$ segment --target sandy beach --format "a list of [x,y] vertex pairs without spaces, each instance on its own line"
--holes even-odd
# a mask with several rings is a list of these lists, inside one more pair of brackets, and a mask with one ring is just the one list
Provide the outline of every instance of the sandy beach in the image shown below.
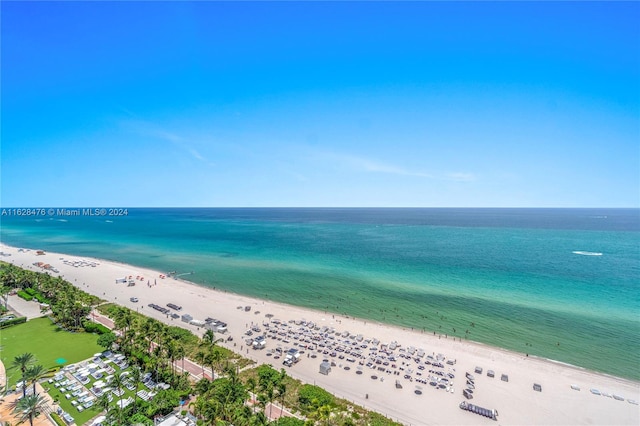
[[[170,302],[184,307],[179,314],[189,314],[200,321],[210,317],[226,322],[233,341],[223,345],[261,363],[269,363],[281,369],[283,360],[266,355],[279,346],[285,349],[302,341],[289,338],[288,329],[297,332],[303,326],[289,321],[312,322],[335,338],[329,341],[335,347],[349,336],[363,336],[358,342],[362,357],[354,362],[318,352],[328,348],[315,346],[320,342],[313,340],[314,350],[306,349],[298,363],[286,369],[288,374],[305,382],[319,385],[338,396],[379,412],[402,423],[414,425],[443,424],[486,424],[493,421],[479,415],[459,409],[459,403],[466,401],[461,392],[467,387],[465,373],[473,374],[475,388],[470,403],[498,411],[497,424],[532,424],[573,425],[577,424],[640,425],[640,383],[609,376],[562,364],[471,342],[455,340],[442,336],[285,305],[206,288],[166,276],[167,271],[157,271],[101,260],[48,252],[39,256],[35,249],[25,250],[0,244],[0,249],[5,255],[0,259],[21,267],[43,272],[34,262],[44,262],[59,271],[50,274],[59,275],[83,290],[160,320],[187,328],[200,335],[205,330],[170,318],[146,305],[153,303],[163,306]],[[247,349],[244,345],[245,333],[253,324],[259,326],[263,332],[277,328],[284,336],[268,331],[266,349],[259,350]],[[388,364],[366,365],[373,346]],[[441,389],[429,384],[430,376],[438,379],[447,378],[447,373],[455,376]],[[336,363],[328,375],[319,374],[319,366],[323,358]],[[132,276],[135,286],[115,282]],[[396,341],[398,346],[393,352],[388,345]],[[496,373],[494,378],[486,376],[489,369]],[[533,390],[534,383],[541,386],[541,392]],[[482,367],[482,373],[475,373],[476,367]],[[409,356],[411,346],[415,349],[414,355]],[[396,389],[396,379],[403,386]],[[503,374],[508,376],[508,381],[501,380]],[[421,348],[425,355],[417,356]],[[131,301],[132,296],[138,299],[137,303]],[[387,361],[393,355],[396,361]],[[387,345],[384,354],[381,347]],[[442,367],[432,365],[439,362]]]

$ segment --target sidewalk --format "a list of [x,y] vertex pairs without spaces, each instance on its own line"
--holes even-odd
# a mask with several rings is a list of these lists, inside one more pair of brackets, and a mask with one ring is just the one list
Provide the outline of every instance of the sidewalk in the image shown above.
[[10,295],[8,298],[8,305],[10,309],[14,311],[20,316],[25,316],[28,320],[44,316],[40,309],[40,304],[36,301],[27,301],[21,298],[16,295]]

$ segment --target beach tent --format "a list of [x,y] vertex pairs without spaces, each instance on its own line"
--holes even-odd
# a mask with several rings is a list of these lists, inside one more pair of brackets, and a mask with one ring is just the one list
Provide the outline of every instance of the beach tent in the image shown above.
[[320,368],[319,370],[320,374],[327,375],[331,372],[331,366],[329,362],[325,360],[320,364]]

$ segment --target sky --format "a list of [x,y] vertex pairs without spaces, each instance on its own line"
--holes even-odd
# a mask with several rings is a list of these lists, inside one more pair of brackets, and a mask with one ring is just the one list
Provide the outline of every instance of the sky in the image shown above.
[[640,3],[634,2],[399,2],[2,2],[1,6],[0,205],[4,207],[586,207],[640,207],[640,25]]

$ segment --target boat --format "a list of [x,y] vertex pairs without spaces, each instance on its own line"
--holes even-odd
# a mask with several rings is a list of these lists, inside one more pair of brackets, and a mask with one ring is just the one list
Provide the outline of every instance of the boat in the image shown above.
[[604,254],[600,252],[578,251],[573,251],[572,253],[574,254],[588,256],[601,256]]

